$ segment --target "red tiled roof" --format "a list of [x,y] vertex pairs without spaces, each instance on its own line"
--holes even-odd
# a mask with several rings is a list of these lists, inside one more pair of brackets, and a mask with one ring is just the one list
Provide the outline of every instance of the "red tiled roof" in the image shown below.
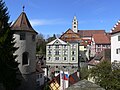
[[92,38],[93,38],[95,43],[98,44],[110,44],[110,41],[106,34],[93,34]]
[[75,42],[81,40],[80,36],[79,36],[77,32],[76,34],[73,30],[69,29],[65,32],[65,33],[61,35],[60,39],[67,42]]
[[112,34],[120,32],[120,19],[115,25],[112,30]]
[[101,34],[105,33],[105,30],[78,30],[78,34],[82,37],[90,37],[94,34],[99,34],[97,33]]

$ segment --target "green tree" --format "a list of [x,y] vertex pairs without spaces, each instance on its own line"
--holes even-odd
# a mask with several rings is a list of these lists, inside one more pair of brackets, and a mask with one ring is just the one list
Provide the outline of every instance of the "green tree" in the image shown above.
[[13,36],[13,32],[10,29],[10,23],[8,23],[9,19],[8,13],[7,10],[8,10],[6,6],[5,7],[5,2],[2,1],[4,0],[0,0],[0,83],[2,83],[3,87],[4,85],[5,90],[15,90],[15,89],[19,84],[19,82],[17,78],[16,77],[17,74],[16,73],[18,70],[18,64],[15,60],[15,58],[18,56],[14,55],[12,54],[18,49],[14,47],[15,42],[13,42],[14,40]]
[[115,69],[117,70],[112,69],[112,66],[110,61],[106,60],[105,60],[101,62],[97,65],[91,69],[90,70],[90,76],[96,81],[94,82],[107,90],[120,90],[120,69]]

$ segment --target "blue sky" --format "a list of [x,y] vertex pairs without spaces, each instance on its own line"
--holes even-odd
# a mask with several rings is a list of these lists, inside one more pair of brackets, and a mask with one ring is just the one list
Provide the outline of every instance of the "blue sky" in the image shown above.
[[8,9],[10,17],[10,21],[15,21],[22,11],[22,6],[25,5],[25,11],[34,29],[39,33],[41,33],[46,36],[48,35],[57,34],[61,34],[67,30],[67,29],[72,27],[72,20],[75,14],[76,18],[77,17],[79,25],[78,28],[81,30],[96,30],[103,29],[109,32],[114,25],[120,18],[120,13],[119,8],[120,0],[4,0]]

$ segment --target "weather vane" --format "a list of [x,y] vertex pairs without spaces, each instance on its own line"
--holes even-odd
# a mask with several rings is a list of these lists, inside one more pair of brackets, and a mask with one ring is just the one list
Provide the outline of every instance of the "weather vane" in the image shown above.
[[25,6],[23,4],[23,13],[24,11]]

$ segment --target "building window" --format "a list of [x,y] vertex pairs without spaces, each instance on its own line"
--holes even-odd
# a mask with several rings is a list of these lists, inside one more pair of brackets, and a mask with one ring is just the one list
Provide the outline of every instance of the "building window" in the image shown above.
[[76,52],[72,51],[72,55],[75,55],[75,53]]
[[28,59],[29,53],[28,52],[24,52],[22,55],[22,64],[24,65],[28,64]]
[[59,51],[55,51],[55,55],[59,55]]
[[42,74],[40,74],[40,78],[42,78]]
[[51,57],[48,57],[48,60],[51,60]]
[[37,73],[36,78],[39,79],[39,74],[38,75]]
[[48,51],[48,54],[51,55],[51,51]]
[[76,22],[73,23],[76,24]]
[[118,36],[118,41],[120,41],[120,36]]
[[40,81],[36,81],[36,85],[37,87],[40,86]]
[[120,54],[120,48],[119,48],[117,49],[116,50],[116,54]]
[[67,55],[67,51],[63,51],[63,55]]
[[76,60],[74,59],[76,58],[72,57],[72,61]]
[[32,41],[35,41],[35,35],[32,35]]
[[97,45],[97,47],[100,47],[102,45]]
[[64,60],[67,60],[66,56],[65,58],[64,56]]
[[68,46],[64,45],[64,49],[68,48],[66,47]]
[[59,48],[59,45],[55,45],[55,48]]
[[73,27],[76,28],[76,26]]
[[25,33],[20,33],[20,40],[25,40],[26,36]]
[[50,49],[51,47],[49,44],[48,48]]
[[59,57],[55,57],[55,60],[59,60]]

